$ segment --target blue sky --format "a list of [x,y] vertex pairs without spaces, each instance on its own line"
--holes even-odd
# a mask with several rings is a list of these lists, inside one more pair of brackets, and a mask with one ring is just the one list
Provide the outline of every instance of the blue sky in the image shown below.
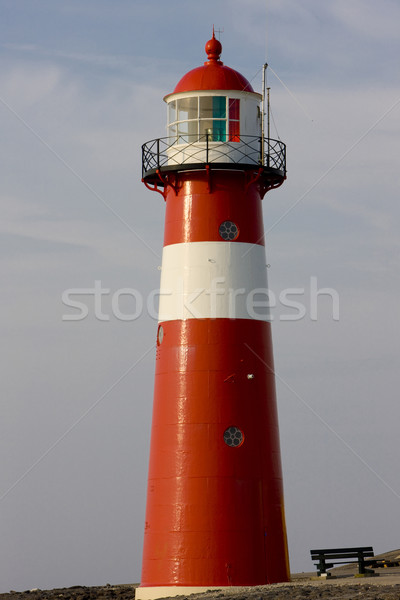
[[[154,368],[155,321],[147,311],[133,321],[120,321],[112,313],[112,297],[121,288],[133,288],[145,298],[158,286],[163,232],[164,205],[160,196],[147,191],[140,181],[140,144],[165,134],[165,107],[162,100],[184,73],[205,61],[204,47],[213,26],[222,30],[223,62],[243,73],[259,92],[262,65],[268,58],[272,111],[278,132],[288,148],[288,181],[263,199],[270,286],[278,298],[281,290],[304,288],[305,317],[299,321],[281,320],[294,311],[277,305],[273,327],[290,557],[293,571],[310,570],[309,548],[319,546],[372,544],[377,552],[398,548],[399,481],[393,466],[398,463],[399,281],[399,126],[400,104],[398,28],[400,9],[398,2],[293,0],[151,1],[51,1],[3,0],[0,7],[0,119],[2,310],[1,498],[0,591],[139,581]],[[80,322],[63,321],[64,314],[73,312],[62,304],[62,294],[68,288],[93,288],[96,280],[111,291],[103,298],[102,311],[110,320],[95,318],[93,298],[87,295],[88,317]],[[340,321],[333,320],[329,296],[318,298],[318,320],[309,318],[310,282],[316,276],[319,288],[334,288],[340,297]],[[136,310],[125,297],[124,311]]]

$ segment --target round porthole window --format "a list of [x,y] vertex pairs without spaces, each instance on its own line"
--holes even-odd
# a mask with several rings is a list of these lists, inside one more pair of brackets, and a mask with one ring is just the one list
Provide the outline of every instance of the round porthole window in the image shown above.
[[237,238],[239,233],[239,230],[237,226],[234,222],[230,221],[225,221],[220,225],[219,230],[219,234],[221,238],[227,241],[229,241],[233,240]]
[[164,331],[162,326],[160,325],[158,329],[157,340],[158,345],[160,345],[162,343],[164,335]]
[[238,427],[232,426],[225,430],[224,435],[224,441],[228,446],[233,447],[238,447],[242,445],[244,440],[244,435]]

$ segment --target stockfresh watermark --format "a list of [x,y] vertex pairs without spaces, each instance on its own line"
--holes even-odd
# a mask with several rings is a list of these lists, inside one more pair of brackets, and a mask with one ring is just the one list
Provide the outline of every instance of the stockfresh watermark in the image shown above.
[[340,308],[339,292],[331,287],[319,287],[317,276],[311,276],[308,285],[303,287],[289,287],[278,292],[262,287],[251,289],[227,287],[223,277],[212,278],[209,286],[187,290],[183,279],[178,279],[173,289],[155,289],[145,294],[136,288],[125,287],[114,290],[103,285],[101,280],[95,280],[93,286],[83,288],[67,288],[62,293],[62,303],[66,310],[62,315],[62,320],[66,322],[78,322],[90,317],[102,322],[108,322],[113,319],[128,322],[135,321],[145,315],[155,320],[170,320],[176,318],[242,318],[287,321],[299,321],[306,318],[312,321],[318,321],[319,315],[339,322]]

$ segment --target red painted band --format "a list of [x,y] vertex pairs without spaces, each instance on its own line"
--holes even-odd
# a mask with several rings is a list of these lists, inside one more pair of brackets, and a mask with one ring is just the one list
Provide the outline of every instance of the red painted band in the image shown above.
[[[261,197],[256,186],[251,184],[246,192],[247,174],[243,171],[220,171],[212,168],[208,179],[206,171],[196,171],[177,173],[177,195],[172,188],[168,188],[166,203],[166,211],[164,241],[164,245],[201,241],[222,241],[219,231],[220,224],[226,221],[233,221],[239,229],[239,234],[235,241],[264,245],[264,237]],[[212,193],[209,192],[211,185]]]
[[[270,323],[239,319],[203,319],[163,322],[163,340],[157,347],[156,373],[142,579],[141,586],[183,585],[188,586],[256,585],[288,580],[289,575],[284,514],[282,480]],[[237,427],[245,437],[243,443],[237,447],[227,445],[223,435],[231,427]]]

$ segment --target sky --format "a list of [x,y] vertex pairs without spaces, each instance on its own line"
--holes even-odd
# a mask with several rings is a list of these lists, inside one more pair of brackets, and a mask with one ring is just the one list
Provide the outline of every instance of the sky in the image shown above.
[[[301,0],[169,0],[0,0],[0,167],[2,302],[1,314],[0,525],[0,591],[139,582],[140,574],[155,357],[156,311],[150,299],[159,284],[165,206],[160,195],[148,191],[141,182],[141,144],[165,135],[166,113],[162,99],[186,72],[205,61],[204,47],[214,23],[223,46],[222,61],[248,78],[256,91],[261,91],[261,66],[267,61],[272,113],[271,135],[287,143],[288,179],[281,188],[266,195],[263,202],[270,289],[277,299],[273,314],[273,334],[289,548],[292,572],[313,570],[308,551],[314,547],[373,545],[376,553],[400,548],[399,414],[399,239],[400,127],[399,38],[400,4],[394,0]],[[86,318],[70,320],[83,310],[65,305],[66,293],[85,305]],[[283,296],[304,306],[302,319],[298,308],[278,299]]]

